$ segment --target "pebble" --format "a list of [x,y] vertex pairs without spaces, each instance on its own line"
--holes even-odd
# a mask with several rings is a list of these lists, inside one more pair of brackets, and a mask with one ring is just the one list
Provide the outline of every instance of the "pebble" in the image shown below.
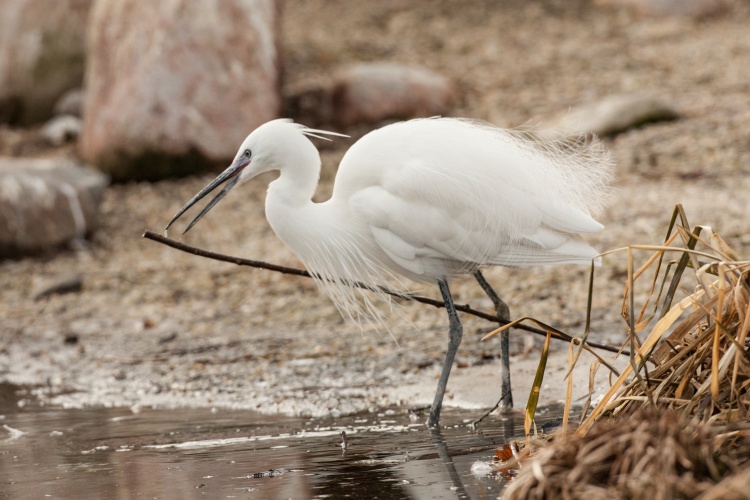
[[57,115],[46,122],[41,129],[40,133],[44,139],[54,146],[59,146],[77,140],[81,130],[81,119],[75,116],[66,114],[64,115]]
[[595,134],[601,137],[612,136],[630,129],[650,123],[674,120],[678,118],[679,114],[673,106],[664,100],[649,96],[635,95],[614,95],[603,99],[582,104],[572,108],[561,116],[552,120],[550,125],[544,126],[537,132],[541,135],[550,136],[566,135]]
[[54,105],[54,112],[58,115],[69,115],[80,118],[82,115],[82,105],[84,96],[84,92],[82,88],[76,88],[68,91],[61,96]]
[[73,272],[63,272],[49,278],[39,279],[33,288],[31,295],[35,301],[41,300],[50,296],[55,295],[80,292],[83,288],[83,278],[79,273]]
[[696,19],[701,19],[717,15],[727,11],[729,6],[726,0],[598,0],[602,4],[611,4],[628,6],[634,10],[640,15],[654,17],[672,17]]

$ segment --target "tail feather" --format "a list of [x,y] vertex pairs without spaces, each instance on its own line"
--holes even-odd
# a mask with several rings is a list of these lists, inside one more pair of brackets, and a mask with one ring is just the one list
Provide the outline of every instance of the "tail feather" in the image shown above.
[[550,241],[528,239],[524,242],[512,248],[506,249],[492,260],[489,264],[514,267],[519,266],[528,266],[554,264],[589,264],[594,260],[595,265],[599,265],[601,260],[596,250],[576,235],[563,235],[553,232],[561,238],[554,247],[546,246],[542,243],[550,243]]

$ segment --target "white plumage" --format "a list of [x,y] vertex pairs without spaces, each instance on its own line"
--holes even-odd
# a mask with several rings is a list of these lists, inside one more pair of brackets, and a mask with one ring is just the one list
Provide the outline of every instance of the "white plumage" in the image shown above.
[[240,148],[231,167],[200,192],[169,223],[224,181],[231,182],[192,222],[188,229],[234,186],[269,170],[279,170],[280,176],[269,185],[266,201],[266,216],[274,230],[319,281],[343,313],[358,321],[367,316],[383,321],[367,296],[346,284],[356,280],[374,286],[387,286],[402,277],[421,282],[443,282],[454,275],[473,273],[485,265],[519,266],[566,263],[590,263],[597,253],[579,236],[604,229],[592,216],[602,207],[611,176],[612,160],[599,141],[591,138],[570,142],[533,139],[526,135],[463,119],[433,118],[401,122],[370,132],[352,146],[341,161],[330,200],[319,204],[312,201],[320,174],[320,155],[307,136],[323,138],[336,133],[310,129],[287,120],[274,120],[263,125],[249,135]]

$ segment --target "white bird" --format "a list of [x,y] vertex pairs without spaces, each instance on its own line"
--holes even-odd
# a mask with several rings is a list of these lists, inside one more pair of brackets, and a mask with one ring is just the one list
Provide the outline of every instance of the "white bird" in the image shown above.
[[[460,274],[473,274],[501,312],[504,305],[482,277],[480,268],[488,266],[521,266],[568,263],[590,263],[597,254],[579,235],[601,231],[604,227],[591,216],[602,207],[612,173],[612,159],[598,140],[591,138],[577,141],[533,140],[523,134],[464,119],[432,118],[395,123],[366,134],[349,149],[340,163],[330,200],[319,204],[312,201],[319,179],[321,159],[309,137],[342,136],[333,132],[311,129],[286,119],[273,120],[260,126],[245,139],[230,166],[186,204],[167,225],[167,230],[184,212],[224,182],[229,182],[187,227],[186,232],[235,186],[267,171],[279,171],[279,177],[269,184],[265,205],[266,216],[274,231],[293,251],[345,315],[358,322],[365,318],[384,319],[365,292],[349,285],[356,281],[373,287],[390,286],[400,277],[438,284],[449,318],[449,344],[427,425],[438,424],[443,397],[462,332],[447,281]],[[506,336],[504,359],[503,391],[511,405]]]

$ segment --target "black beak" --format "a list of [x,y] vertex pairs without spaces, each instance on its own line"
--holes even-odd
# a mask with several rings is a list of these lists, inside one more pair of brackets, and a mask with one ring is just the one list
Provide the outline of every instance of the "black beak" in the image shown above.
[[204,208],[193,220],[187,227],[182,234],[186,233],[207,213],[236,185],[239,180],[239,175],[244,168],[249,164],[249,159],[243,156],[238,159],[228,168],[192,198],[186,205],[181,208],[165,227],[165,232],[169,229],[173,223],[195,204],[224,182],[229,181],[226,185]]

